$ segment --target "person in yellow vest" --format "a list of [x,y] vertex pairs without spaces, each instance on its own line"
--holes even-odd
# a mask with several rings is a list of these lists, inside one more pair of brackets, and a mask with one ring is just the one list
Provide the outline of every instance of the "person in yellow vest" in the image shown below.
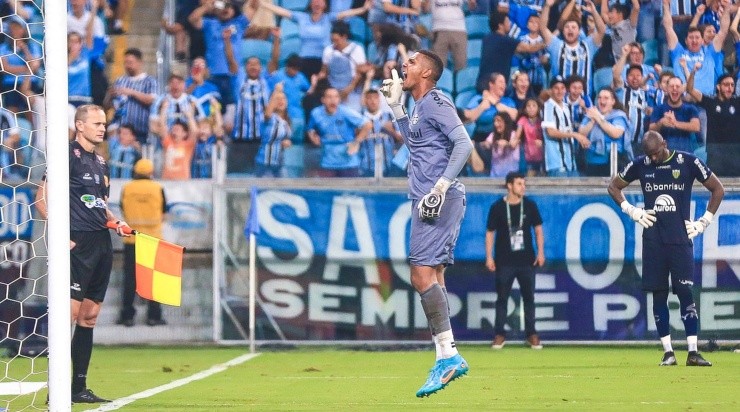
[[[134,179],[125,184],[122,189],[120,204],[124,218],[134,230],[159,238],[162,238],[162,225],[167,209],[164,191],[160,184],[152,180],[154,165],[150,159],[141,159],[134,164]],[[121,314],[116,324],[129,327],[134,325],[135,309],[133,305],[135,296],[135,237],[129,237],[124,239],[124,277]],[[146,324],[150,326],[165,325],[166,321],[162,317],[162,312],[160,303],[153,301],[148,301],[147,319]]]

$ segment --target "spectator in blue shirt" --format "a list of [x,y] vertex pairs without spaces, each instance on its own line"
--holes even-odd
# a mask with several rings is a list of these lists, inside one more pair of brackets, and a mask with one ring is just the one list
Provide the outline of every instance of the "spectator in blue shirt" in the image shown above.
[[[249,24],[249,19],[239,9],[236,3],[229,1],[219,1],[207,0],[190,15],[188,19],[194,28],[202,30],[206,47],[205,59],[211,75],[211,80],[218,88],[222,98],[221,102],[224,107],[235,103],[235,97],[232,91],[235,73],[229,65],[226,55],[224,36],[226,31],[236,63],[242,61],[240,42]],[[245,6],[245,12],[252,12],[249,8]]]
[[364,14],[369,8],[372,3],[366,2],[361,8],[350,9],[340,12],[327,12],[326,0],[310,0],[308,10],[304,12],[292,11],[267,2],[260,1],[260,6],[265,8],[279,16],[292,20],[298,24],[301,43],[301,49],[299,54],[302,59],[302,70],[308,79],[319,72],[322,67],[322,55],[324,48],[330,44],[330,34],[331,26],[334,21]]
[[301,103],[306,93],[310,88],[310,84],[305,75],[301,72],[302,60],[297,54],[291,54],[288,58],[284,67],[279,69],[271,74],[268,80],[268,84],[273,90],[277,84],[281,83],[288,102],[287,112],[293,131],[293,141],[302,143],[303,139],[303,131],[305,123],[305,115]]
[[713,95],[716,79],[722,74],[723,68],[717,63],[722,61],[722,50],[723,44],[729,30],[730,18],[730,12],[723,13],[720,23],[720,30],[714,38],[711,45],[704,45],[702,35],[698,28],[690,28],[686,37],[686,47],[682,46],[674,29],[668,0],[664,0],[663,26],[666,32],[666,39],[671,58],[674,73],[679,77],[682,83],[686,82],[687,76],[680,64],[681,58],[685,58],[689,68],[693,68],[697,62],[701,63],[700,69],[696,72],[695,81],[695,88],[704,94]]
[[[198,134],[191,164],[191,178],[212,178],[212,174],[213,164],[212,159],[213,153],[217,146],[223,145],[223,129],[218,127],[218,122],[214,128],[209,119],[203,119],[198,122]],[[220,113],[214,113],[215,116],[220,116]]]
[[280,177],[283,164],[284,150],[291,146],[291,136],[292,134],[287,113],[288,103],[287,98],[282,88],[279,84],[272,94],[264,113],[264,121],[262,124],[262,132],[260,146],[255,160],[257,177]]
[[322,98],[322,106],[315,108],[311,113],[310,120],[307,128],[309,140],[315,145],[321,147],[321,154],[320,169],[317,174],[322,177],[358,177],[360,162],[359,149],[360,145],[372,128],[372,123],[368,121],[359,113],[340,104],[341,98],[337,89],[330,87],[324,91]]
[[473,97],[464,111],[465,122],[476,122],[476,127],[473,135],[473,139],[479,142],[485,139],[491,132],[493,128],[493,118],[498,111],[504,111],[508,113],[511,118],[515,118],[517,114],[516,103],[510,98],[505,96],[506,90],[506,78],[500,73],[492,73],[489,77],[488,88],[481,93]]
[[30,39],[26,22],[16,15],[4,19],[8,24],[8,31],[4,41],[0,46],[0,61],[3,73],[2,80],[2,101],[3,107],[18,106],[21,111],[29,110],[27,98],[19,92],[19,85],[26,79],[30,79],[30,86],[34,94],[41,94],[43,87],[43,79],[38,76],[42,61],[43,53],[40,44]]
[[615,93],[611,89],[605,88],[598,93],[597,106],[588,109],[579,128],[579,133],[587,135],[591,144],[585,152],[585,176],[610,176],[610,156],[612,148],[611,143],[616,143],[616,148],[618,155],[618,162],[617,167],[620,169],[632,159],[632,148],[629,138],[631,134],[631,126],[626,114],[617,100]]
[[[374,89],[369,89],[364,94],[364,101],[363,116],[372,123],[372,131],[360,145],[361,175],[369,177],[374,176],[377,163],[381,162],[380,172],[383,176],[387,176],[391,169],[393,158],[396,152],[396,147],[403,142],[403,137],[394,125],[392,113],[387,109],[381,108],[381,101],[379,92]],[[382,159],[376,158],[376,145],[382,147]]]
[[111,178],[118,178],[133,179],[133,168],[136,162],[142,158],[141,148],[138,142],[132,125],[128,124],[123,124],[117,128],[116,132],[109,139],[109,158],[108,162]]
[[684,90],[684,85],[680,78],[675,75],[668,80],[668,92],[665,98],[665,102],[655,108],[651,115],[649,130],[656,131],[660,133],[664,138],[670,150],[678,150],[693,153],[694,149],[692,141],[692,135],[700,132],[700,126],[698,109],[692,104],[684,103],[682,98]]
[[67,34],[68,48],[68,102],[76,107],[86,104],[92,103],[91,90],[91,81],[90,62],[87,51],[83,44],[81,36],[75,32],[71,32]]
[[217,102],[222,102],[222,97],[218,88],[214,83],[208,80],[210,75],[205,59],[201,57],[193,59],[190,72],[190,76],[185,80],[186,92],[196,98],[198,103],[202,108],[204,113],[208,118],[212,113],[211,102],[214,98]]

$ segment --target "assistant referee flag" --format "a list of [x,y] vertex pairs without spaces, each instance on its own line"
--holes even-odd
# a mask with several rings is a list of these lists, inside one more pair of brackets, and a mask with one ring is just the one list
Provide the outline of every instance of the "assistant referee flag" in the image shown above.
[[142,233],[137,233],[135,246],[136,274],[136,292],[143,298],[174,306],[180,306],[182,294],[181,289],[182,285],[181,278],[184,247],[164,241]]

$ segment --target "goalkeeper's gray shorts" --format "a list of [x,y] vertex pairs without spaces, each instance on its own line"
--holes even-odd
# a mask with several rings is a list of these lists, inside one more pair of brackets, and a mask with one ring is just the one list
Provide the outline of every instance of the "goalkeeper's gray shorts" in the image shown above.
[[465,213],[466,205],[465,196],[454,198],[447,198],[444,203],[439,218],[420,220],[418,212],[418,199],[412,201],[411,227],[409,254],[409,264],[416,266],[425,266],[450,265],[454,263],[454,250],[459,235],[461,223]]

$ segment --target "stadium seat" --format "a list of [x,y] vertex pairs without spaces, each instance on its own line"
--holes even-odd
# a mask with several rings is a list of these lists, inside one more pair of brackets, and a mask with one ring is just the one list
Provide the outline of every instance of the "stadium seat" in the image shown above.
[[244,60],[240,63],[242,64],[250,57],[255,56],[259,58],[265,66],[269,62],[272,48],[272,43],[266,40],[250,39],[243,39],[241,45],[242,57]]
[[478,39],[469,39],[468,42],[467,49],[468,61],[468,65],[473,66],[473,65],[478,66],[480,65],[482,40]]
[[449,68],[445,68],[442,74],[440,79],[437,83],[437,87],[449,94],[452,94],[454,90],[454,79],[453,72]]
[[476,83],[477,77],[479,73],[479,66],[469,66],[457,71],[455,78],[455,89],[457,94],[476,88]]
[[644,63],[651,66],[659,63],[658,50],[659,47],[658,40],[654,39],[646,40],[642,44],[645,54]]
[[599,69],[594,72],[593,77],[593,86],[594,94],[604,88],[611,87],[612,83],[612,67],[605,67]]
[[295,37],[299,37],[300,30],[298,24],[291,20],[286,18],[282,18],[280,22],[281,36],[283,40],[287,38]]
[[289,10],[298,11],[305,11],[307,8],[310,0],[280,0],[280,6]]
[[455,106],[460,109],[465,109],[468,105],[472,98],[477,95],[477,91],[474,89],[468,90],[457,94],[455,98]]
[[367,44],[371,37],[369,27],[365,19],[358,17],[353,17],[346,20],[350,27],[350,39],[364,46]]
[[291,54],[299,54],[301,46],[301,39],[296,37],[290,38],[283,38],[281,43],[280,56],[280,67],[284,66],[287,59]]
[[485,15],[469,15],[465,17],[466,28],[468,35],[468,39],[480,39],[491,32],[489,24],[489,18]]

